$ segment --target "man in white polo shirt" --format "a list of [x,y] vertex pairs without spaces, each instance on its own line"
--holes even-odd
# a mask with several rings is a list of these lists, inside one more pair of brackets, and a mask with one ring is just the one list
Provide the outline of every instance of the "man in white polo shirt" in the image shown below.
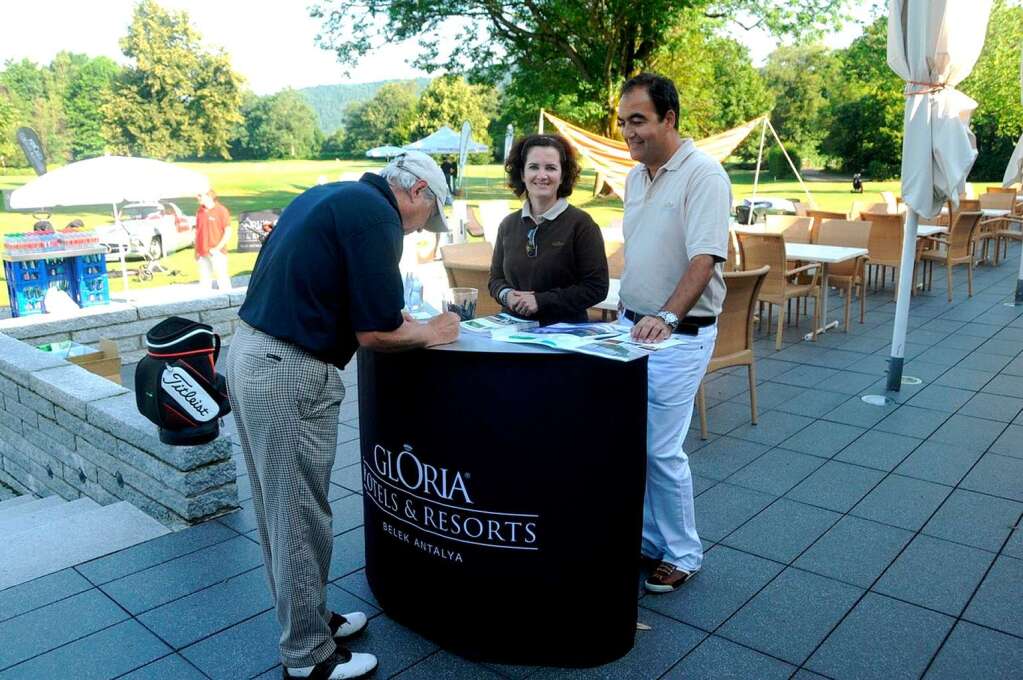
[[630,171],[626,182],[624,217],[625,261],[620,294],[623,322],[633,324],[633,338],[654,343],[673,336],[684,341],[680,347],[654,353],[648,361],[647,483],[645,500],[642,554],[657,565],[645,583],[646,590],[656,593],[671,592],[685,583],[701,568],[703,553],[695,522],[692,479],[683,443],[690,424],[695,396],[713,351],[717,331],[716,322],[725,294],[721,264],[726,260],[731,187],[722,165],[678,134],[679,98],[672,80],[645,72],[629,80],[623,87],[618,110],[618,122],[632,158],[640,163]]

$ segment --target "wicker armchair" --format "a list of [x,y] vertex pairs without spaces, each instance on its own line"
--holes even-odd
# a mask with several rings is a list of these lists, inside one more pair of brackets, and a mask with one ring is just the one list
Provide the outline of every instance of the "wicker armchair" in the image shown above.
[[[726,272],[724,276],[727,291],[718,320],[718,334],[712,357],[708,365],[707,373],[734,366],[747,366],[750,393],[751,423],[757,424],[757,401],[753,336],[754,312],[762,286],[769,270],[766,265],[755,270]],[[704,388],[701,382],[697,397],[702,439],[706,439],[708,428]]]

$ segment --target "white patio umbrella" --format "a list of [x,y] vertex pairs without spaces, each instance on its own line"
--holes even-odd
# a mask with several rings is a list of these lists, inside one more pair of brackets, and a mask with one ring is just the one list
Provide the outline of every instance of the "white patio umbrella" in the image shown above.
[[[10,193],[9,208],[17,210],[76,206],[111,205],[115,223],[120,224],[117,204],[127,201],[137,202],[198,195],[209,190],[209,182],[205,175],[170,163],[151,159],[116,156],[105,156],[76,162],[40,176]],[[121,264],[123,286],[127,290],[127,272],[122,249]]]
[[368,150],[365,155],[372,158],[389,158],[400,155],[406,151],[400,147],[389,145],[385,145],[383,146],[375,147]]
[[[405,149],[418,150],[431,155],[440,154],[444,155],[451,154],[458,154],[461,149],[460,143],[461,139],[459,133],[447,126],[442,126],[440,129],[421,139],[404,146]],[[469,140],[469,153],[482,153],[488,150],[488,146]]]
[[972,72],[983,46],[992,0],[889,0],[887,59],[889,66],[906,82],[902,171],[902,196],[909,208],[906,220],[887,384],[887,390],[898,391],[901,387],[917,228],[920,214],[929,218],[938,215],[946,199],[958,207],[958,195],[977,156],[975,139],[968,127],[976,102],[954,88]]
[[[1023,179],[1023,135],[1021,135],[1008,163],[1003,179],[1003,187],[1008,187]],[[1014,300],[1015,305],[1023,305],[1023,248],[1021,248],[1021,254]],[[1020,78],[1021,82],[1021,102],[1023,102],[1023,56],[1021,56]]]

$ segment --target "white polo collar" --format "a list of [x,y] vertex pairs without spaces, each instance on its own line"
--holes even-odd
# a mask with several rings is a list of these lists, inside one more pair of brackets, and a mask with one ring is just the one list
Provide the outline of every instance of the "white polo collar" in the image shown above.
[[531,216],[530,205],[528,198],[522,202],[523,204],[521,213],[523,218],[533,219],[534,223],[539,224],[544,221],[551,221],[555,219],[566,210],[569,204],[566,198],[559,198],[550,209],[539,216],[539,221]]

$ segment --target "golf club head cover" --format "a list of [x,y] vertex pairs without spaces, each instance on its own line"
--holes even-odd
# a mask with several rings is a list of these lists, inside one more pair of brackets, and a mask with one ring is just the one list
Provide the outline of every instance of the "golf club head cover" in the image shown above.
[[225,378],[217,374],[215,366],[222,342],[209,325],[176,316],[165,319],[146,333],[147,355],[139,361],[135,374],[136,401],[139,412],[159,427],[160,441],[172,445],[190,446],[213,441],[219,435],[219,418],[230,412]]

